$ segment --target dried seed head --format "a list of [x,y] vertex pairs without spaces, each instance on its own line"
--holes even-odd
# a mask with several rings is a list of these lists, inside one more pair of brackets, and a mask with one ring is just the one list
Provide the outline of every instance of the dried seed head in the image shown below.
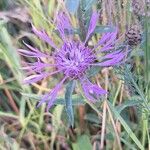
[[140,17],[138,16],[145,16],[145,12],[144,7],[145,6],[143,1],[141,0],[132,0],[132,6],[133,12],[136,16]]
[[128,43],[128,45],[132,46],[136,46],[141,43],[142,39],[142,34],[141,29],[139,25],[135,24],[136,25],[132,25],[126,33],[126,39]]
[[150,7],[150,0],[145,0],[146,5],[149,9]]
[[140,0],[132,0],[132,6],[133,12],[137,17],[146,16],[150,17],[150,0],[144,0],[146,1]]
[[145,0],[146,6],[146,16],[150,17],[150,0]]

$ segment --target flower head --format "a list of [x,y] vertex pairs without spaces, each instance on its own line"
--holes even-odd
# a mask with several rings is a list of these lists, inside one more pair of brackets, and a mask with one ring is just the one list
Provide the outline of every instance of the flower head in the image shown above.
[[63,70],[64,75],[69,77],[72,78],[78,78],[84,75],[86,70],[87,70],[91,63],[93,63],[95,59],[95,56],[88,47],[85,47],[82,43],[76,42],[72,42],[68,43],[64,43],[64,44],[60,49],[55,55],[54,57],[56,64],[58,64],[57,68],[59,69],[63,69],[64,71]]
[[[84,42],[77,40],[75,41],[73,37],[65,34],[66,30],[69,32],[71,31],[72,27],[68,17],[62,12],[57,15],[56,22],[56,26],[62,39],[62,43],[60,46],[56,46],[52,39],[48,36],[44,30],[42,31],[37,30],[34,26],[32,26],[33,32],[42,40],[48,44],[55,49],[55,52],[51,54],[44,53],[37,49],[27,44],[26,45],[30,50],[19,49],[19,52],[24,56],[37,58],[37,62],[33,63],[28,63],[28,66],[22,68],[29,71],[28,73],[30,74],[34,72],[34,75],[29,75],[25,80],[26,83],[32,83],[37,82],[45,78],[59,73],[63,74],[63,78],[49,93],[44,95],[38,105],[39,106],[47,101],[48,109],[53,105],[56,98],[58,92],[61,88],[63,84],[66,80],[75,80],[73,79],[79,80],[84,93],[88,100],[94,102],[98,100],[100,96],[108,92],[97,85],[90,82],[86,75],[87,70],[92,66],[96,66],[103,67],[113,66],[120,63],[124,59],[125,53],[120,49],[115,51],[115,45],[117,38],[117,29],[113,32],[103,34],[101,38],[96,45],[92,48],[85,45],[89,39],[94,31],[96,26],[96,22],[98,18],[98,14],[95,12],[92,14],[89,25],[86,38]],[[46,63],[42,61],[43,56],[45,58],[50,58],[54,60],[54,63]],[[50,72],[45,70],[45,68],[55,68],[55,71]],[[100,59],[97,56],[98,54],[103,54]]]

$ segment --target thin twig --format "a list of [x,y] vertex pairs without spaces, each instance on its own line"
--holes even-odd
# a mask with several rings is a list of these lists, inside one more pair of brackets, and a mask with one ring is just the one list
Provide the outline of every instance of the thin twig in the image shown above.
[[80,128],[82,134],[85,130],[85,119],[84,121],[85,113],[85,106],[79,106],[79,110],[78,108],[79,112],[79,116]]
[[6,95],[7,95],[9,102],[13,110],[18,114],[19,114],[19,110],[14,100],[11,95],[11,94],[8,89],[5,88],[4,90]]
[[[106,103],[107,98],[107,94],[106,93],[106,97],[104,101],[103,108],[103,113],[102,124],[101,139],[100,145],[100,149],[104,149],[104,144],[105,134],[106,120],[106,112],[107,114],[106,110],[107,102]],[[108,88],[108,69],[107,68],[103,70],[105,75],[105,89],[107,92]]]
[[105,133],[106,119],[106,99],[104,102],[103,109],[103,113],[102,126],[101,137],[100,148],[101,150],[104,149],[104,143]]
[[109,106],[108,106],[106,101],[106,105],[110,118],[111,121],[116,135],[116,137],[118,144],[120,150],[122,150],[122,148],[120,140],[117,129],[115,125],[115,123],[112,116]]
[[[19,114],[19,110],[14,100],[11,95],[11,94],[7,88],[4,88],[4,91],[8,98],[10,104],[13,110],[18,114]],[[4,84],[5,82],[2,77],[1,75],[0,77],[0,84]]]

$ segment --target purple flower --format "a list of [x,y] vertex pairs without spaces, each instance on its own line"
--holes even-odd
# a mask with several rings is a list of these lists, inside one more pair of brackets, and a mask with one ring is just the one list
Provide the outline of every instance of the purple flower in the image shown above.
[[[86,38],[84,42],[74,40],[72,35],[68,34],[68,35],[65,34],[66,30],[68,33],[71,31],[72,27],[68,17],[62,12],[57,15],[56,22],[56,26],[62,40],[62,44],[58,46],[54,43],[50,37],[48,36],[44,30],[40,31],[33,26],[32,27],[34,33],[42,40],[47,43],[53,48],[55,49],[55,53],[49,54],[45,53],[27,44],[25,44],[30,50],[19,49],[19,52],[24,56],[29,57],[33,57],[37,59],[37,62],[33,63],[28,63],[28,66],[22,68],[28,71],[29,76],[25,79],[25,83],[34,83],[39,81],[47,77],[60,73],[64,76],[59,83],[47,94],[44,95],[38,105],[39,106],[44,103],[48,103],[47,110],[53,105],[59,90],[62,88],[63,83],[67,80],[76,80],[80,81],[81,86],[86,97],[86,98],[92,102],[94,102],[98,100],[100,96],[108,92],[97,85],[90,82],[86,75],[87,70],[92,66],[107,67],[116,65],[120,63],[126,55],[124,51],[120,50],[115,50],[115,45],[117,38],[117,28],[114,32],[104,33],[101,38],[96,45],[92,48],[85,46],[91,36],[96,27],[96,23],[99,15],[95,12],[92,14],[89,25]],[[48,63],[42,62],[43,58],[50,60],[53,59],[53,63]],[[101,54],[100,58],[96,57]],[[52,69],[55,71],[47,71]]]

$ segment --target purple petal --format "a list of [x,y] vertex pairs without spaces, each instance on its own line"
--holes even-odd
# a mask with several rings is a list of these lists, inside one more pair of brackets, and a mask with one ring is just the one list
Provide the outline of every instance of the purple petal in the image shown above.
[[56,66],[58,65],[54,64],[43,63],[39,61],[38,62],[32,63],[28,63],[29,66],[25,67],[22,67],[23,70],[29,70],[37,72],[42,71],[42,69],[46,68],[47,67],[51,67]]
[[39,50],[38,49],[31,46],[24,42],[24,43],[31,51],[26,50],[22,49],[18,49],[18,51],[19,51],[21,55],[28,57],[49,57],[47,58],[52,57],[50,55],[43,53]]
[[116,30],[113,32],[103,34],[103,35],[96,46],[93,48],[95,49],[99,46],[101,45],[102,47],[99,51],[103,52],[108,51],[114,48],[114,45],[116,41],[118,31],[116,27]]
[[54,89],[53,88],[51,92],[43,96],[38,105],[36,106],[38,107],[42,105],[44,103],[48,101],[47,110],[48,111],[53,104],[57,96],[57,94],[65,80],[68,78],[66,77],[64,77],[59,84],[58,83]]
[[37,54],[28,50],[20,49],[17,50],[19,51],[21,55],[25,56],[34,57],[32,56],[37,57]]
[[101,66],[105,67],[117,65],[119,62],[120,64],[120,60],[121,62],[125,56],[125,53],[120,53],[115,55],[108,54],[110,55],[105,56],[105,58],[111,58],[108,60],[104,60],[104,62],[98,63],[92,64],[96,66]]
[[102,58],[107,59],[115,57],[120,57],[117,55],[122,53],[123,54],[121,51],[123,50],[117,50],[115,51],[114,51],[105,55],[105,56]]
[[56,25],[58,30],[60,34],[62,39],[65,41],[66,41],[65,30],[65,29],[69,31],[71,30],[71,26],[68,16],[63,12],[59,12],[56,19],[57,23],[57,25]]
[[39,81],[42,80],[42,79],[47,77],[53,75],[62,71],[62,70],[63,69],[59,70],[49,73],[43,73],[35,75],[32,75],[24,79],[24,83],[27,84],[34,83]]
[[18,49],[18,53],[19,51],[22,56],[31,57],[39,58],[42,57],[49,57],[49,56],[43,53],[37,53],[26,50],[22,49]]
[[46,77],[46,74],[40,74],[38,75],[32,75],[24,79],[24,83],[27,84],[33,83],[37,82],[41,80],[45,77]]
[[113,32],[109,33],[104,33],[100,40],[99,40],[98,44],[101,45],[102,45],[112,36]]
[[41,51],[39,50],[36,48],[35,48],[28,44],[24,42],[23,42],[28,48],[34,52],[39,53]]
[[118,31],[116,27],[115,33],[114,31],[110,38],[106,43],[104,46],[113,45],[115,43],[117,36]]
[[106,52],[111,50],[114,49],[114,46],[106,46],[108,47],[104,47],[99,50],[101,52]]
[[103,35],[98,43],[100,45],[108,45],[112,43],[116,38],[118,32],[117,27],[114,32],[107,33]]
[[86,43],[90,36],[93,32],[95,29],[97,21],[99,16],[97,12],[95,10],[92,14],[89,25],[88,31],[85,42],[83,43]]
[[51,39],[44,30],[42,31],[37,30],[33,24],[32,25],[32,29],[35,34],[42,40],[46,42],[51,46],[56,49],[57,49],[57,47],[53,42]]
[[107,93],[107,91],[106,91],[98,86],[99,85],[93,84],[87,79],[81,79],[82,88],[84,92],[84,93],[87,98],[88,99],[93,102],[96,102],[99,98],[100,96]]

